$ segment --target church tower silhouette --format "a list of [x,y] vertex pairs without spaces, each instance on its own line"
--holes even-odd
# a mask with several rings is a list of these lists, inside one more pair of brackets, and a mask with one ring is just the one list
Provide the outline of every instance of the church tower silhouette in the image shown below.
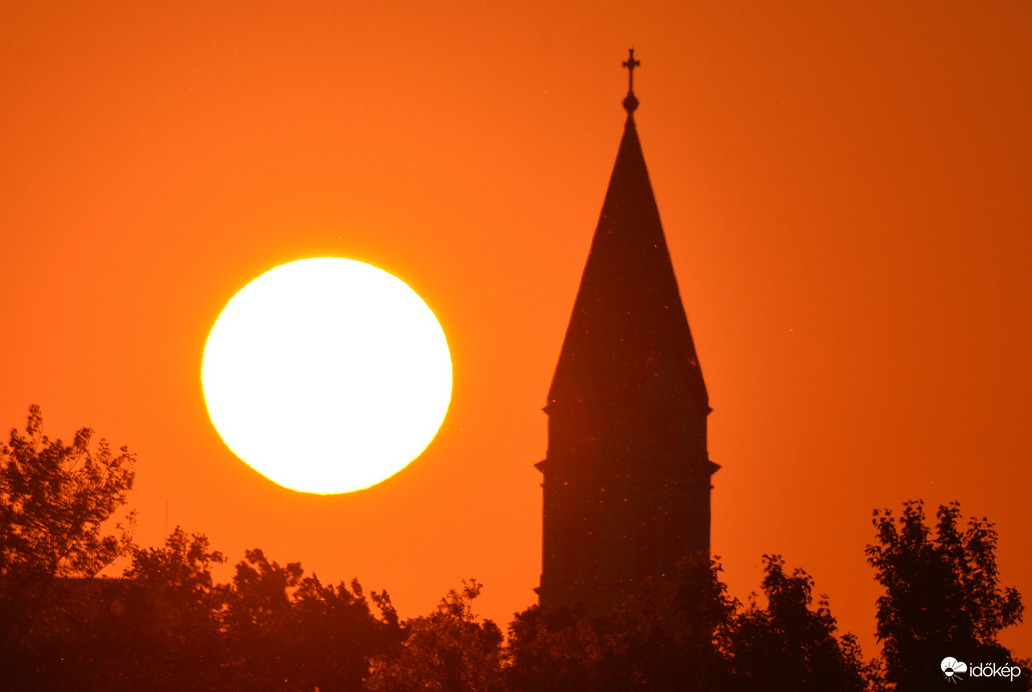
[[646,578],[659,579],[672,573],[678,562],[694,555],[709,557],[711,476],[719,467],[707,458],[708,396],[672,266],[634,120],[639,103],[633,92],[634,53],[622,64],[629,69],[629,91],[623,102],[627,117],[619,149],[548,396],[548,446],[546,459],[536,465],[543,473],[543,561],[539,597],[543,607],[582,602],[592,611],[602,611],[617,605],[633,585]]

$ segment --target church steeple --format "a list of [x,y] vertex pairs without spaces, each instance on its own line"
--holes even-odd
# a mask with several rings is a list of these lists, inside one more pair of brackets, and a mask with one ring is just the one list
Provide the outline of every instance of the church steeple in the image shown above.
[[639,103],[633,92],[633,69],[639,65],[632,52],[623,65],[629,69],[629,92],[623,103],[628,114],[621,142],[548,397],[549,434],[547,459],[538,465],[544,474],[544,548],[540,601],[546,605],[582,601],[595,606],[612,605],[635,579],[667,575],[682,558],[709,551],[710,476],[717,468],[707,457],[706,440],[707,394],[693,340],[684,311],[633,116]]

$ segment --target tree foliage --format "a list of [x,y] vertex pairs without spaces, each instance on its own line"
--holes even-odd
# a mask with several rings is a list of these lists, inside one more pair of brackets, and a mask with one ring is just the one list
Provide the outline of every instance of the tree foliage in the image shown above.
[[322,691],[359,689],[368,672],[371,658],[391,648],[401,637],[396,614],[386,593],[371,595],[380,612],[379,618],[373,615],[360,584],[356,579],[349,584],[325,585],[314,575],[306,577],[299,563],[280,564],[269,560],[260,549],[246,551],[244,560],[237,564],[232,586],[226,594],[225,632],[235,689],[288,689],[309,690],[317,687]]
[[[72,667],[70,657],[64,657],[49,644],[55,641],[71,641],[81,630],[84,617],[100,618],[103,612],[85,607],[91,601],[98,601],[103,584],[92,584],[90,596],[79,582],[89,580],[131,548],[132,513],[112,526],[119,510],[124,506],[133,483],[135,458],[124,447],[116,454],[103,439],[91,450],[92,429],[79,429],[71,445],[44,436],[39,406],[31,406],[25,431],[11,430],[7,442],[0,444],[0,666],[9,682],[24,674],[26,684],[47,672],[57,676]],[[90,636],[77,648],[76,655],[84,654],[95,637]]]
[[430,615],[410,619],[404,624],[405,642],[391,654],[378,657],[374,662],[373,670],[365,688],[371,692],[399,692],[420,691],[447,692],[456,691],[479,692],[499,692],[504,691],[502,665],[502,632],[491,620],[479,621],[473,610],[473,603],[480,593],[483,586],[474,580],[467,580],[461,590],[451,590]]
[[508,652],[510,664],[507,671],[510,689],[522,692],[562,692],[566,690],[594,690],[602,688],[598,677],[601,663],[607,643],[599,632],[596,624],[582,606],[547,609],[534,605],[516,615],[509,626]]
[[15,428],[0,449],[0,575],[8,579],[41,579],[53,577],[92,577],[130,547],[129,522],[109,528],[108,523],[125,503],[134,478],[135,457],[123,446],[116,454],[103,439],[91,452],[92,429],[82,428],[77,432],[71,446],[42,434],[42,417],[38,406],[31,406],[24,434]]
[[[210,688],[222,677],[221,669],[225,654],[221,620],[228,591],[227,586],[216,583],[213,571],[226,560],[222,553],[211,548],[207,538],[201,534],[189,535],[177,526],[166,539],[163,548],[137,548],[114,597],[118,614],[109,628],[108,650],[120,652],[113,665],[106,673],[106,680],[120,680],[126,689],[172,690]],[[101,668],[99,660],[93,668]]]
[[755,599],[746,607],[728,596],[717,562],[689,561],[681,565],[676,574],[659,584],[643,583],[630,594],[626,604],[615,612],[590,615],[582,608],[541,609],[537,605],[517,615],[510,628],[510,689],[522,692],[575,689],[599,692],[626,690],[714,691],[859,692],[871,681],[854,636],[839,637],[825,598],[813,604],[813,579],[802,570],[786,573],[781,557],[767,555],[763,588],[765,606]]
[[[744,605],[728,595],[717,561],[687,560],[663,580],[628,582],[623,605],[601,613],[582,606],[545,609],[535,605],[514,616],[506,643],[498,626],[473,612],[483,586],[472,580],[449,592],[431,613],[401,622],[386,592],[366,594],[358,581],[326,585],[295,562],[279,564],[259,549],[247,550],[226,584],[215,578],[226,558],[203,535],[175,529],[160,548],[139,548],[130,541],[131,513],[116,523],[133,482],[134,457],[123,447],[117,454],[103,441],[91,447],[92,430],[80,429],[71,445],[44,437],[39,407],[31,407],[25,431],[14,430],[0,449],[0,688],[104,690],[247,690],[545,692],[621,692],[635,690],[694,692],[912,692],[936,684],[943,657],[1004,664],[1011,656],[996,640],[1001,629],[1021,621],[1023,609],[1018,591],[1000,586],[996,558],[998,535],[990,521],[972,519],[962,529],[958,503],[938,507],[934,526],[927,526],[921,502],[907,502],[898,518],[888,510],[874,512],[875,543],[867,547],[867,557],[885,591],[878,601],[878,634],[885,656],[865,664],[854,636],[839,634],[826,597],[815,595],[814,579],[801,569],[788,570],[779,555],[765,555],[761,592]],[[102,569],[124,553],[132,558],[121,579],[96,577]],[[1007,689],[1029,689],[1028,661],[1021,677]]]
[[1000,587],[996,558],[998,536],[993,524],[986,519],[970,519],[965,530],[960,527],[960,505],[955,502],[938,507],[934,529],[926,525],[922,501],[911,501],[904,504],[902,514],[897,517],[888,509],[875,512],[873,520],[877,542],[866,547],[868,560],[875,570],[877,580],[886,590],[877,602],[877,635],[883,646],[887,678],[902,692],[924,689],[939,673],[939,662],[947,655],[966,661],[1006,661],[1010,655],[997,641],[998,631],[1021,621],[1023,609],[1019,593],[1015,589]]
[[624,684],[634,689],[699,691],[722,690],[729,684],[731,672],[726,658],[720,650],[716,634],[728,625],[738,604],[728,596],[726,586],[720,579],[721,565],[707,557],[686,560],[679,564],[674,574],[657,583],[646,580],[630,593],[624,605],[599,621],[601,633],[608,643],[602,674],[608,680],[624,679]]
[[803,570],[795,569],[791,575],[786,574],[782,558],[777,555],[764,555],[765,575],[761,584],[767,607],[762,607],[754,598],[745,610],[736,615],[731,624],[722,634],[726,649],[733,661],[735,689],[758,691],[813,692],[835,691],[860,692],[867,687],[865,669],[855,637],[847,634],[840,639],[836,635],[837,627],[826,597],[822,596],[813,609],[813,578]]

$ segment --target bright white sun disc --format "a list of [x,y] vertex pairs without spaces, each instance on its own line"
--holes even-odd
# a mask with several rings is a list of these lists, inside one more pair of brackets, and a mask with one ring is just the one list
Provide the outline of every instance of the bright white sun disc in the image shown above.
[[369,487],[393,475],[422,453],[436,434],[447,412],[452,390],[452,366],[446,338],[433,312],[405,282],[371,265],[344,258],[316,258],[292,262],[273,269],[249,283],[230,300],[217,319],[207,339],[201,369],[202,386],[211,422],[229,448],[241,459],[274,482],[299,491],[326,494],[347,492]]

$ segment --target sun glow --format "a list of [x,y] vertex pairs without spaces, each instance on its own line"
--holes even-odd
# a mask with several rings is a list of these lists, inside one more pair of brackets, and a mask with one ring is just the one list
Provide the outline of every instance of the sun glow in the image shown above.
[[448,345],[441,326],[425,302],[401,280],[369,264],[342,258],[317,258],[292,262],[272,269],[245,286],[226,305],[209,334],[203,355],[201,379],[210,419],[227,446],[245,462],[276,483],[299,491],[326,494],[365,489],[395,474],[423,452],[442,424],[451,398],[452,368]]

